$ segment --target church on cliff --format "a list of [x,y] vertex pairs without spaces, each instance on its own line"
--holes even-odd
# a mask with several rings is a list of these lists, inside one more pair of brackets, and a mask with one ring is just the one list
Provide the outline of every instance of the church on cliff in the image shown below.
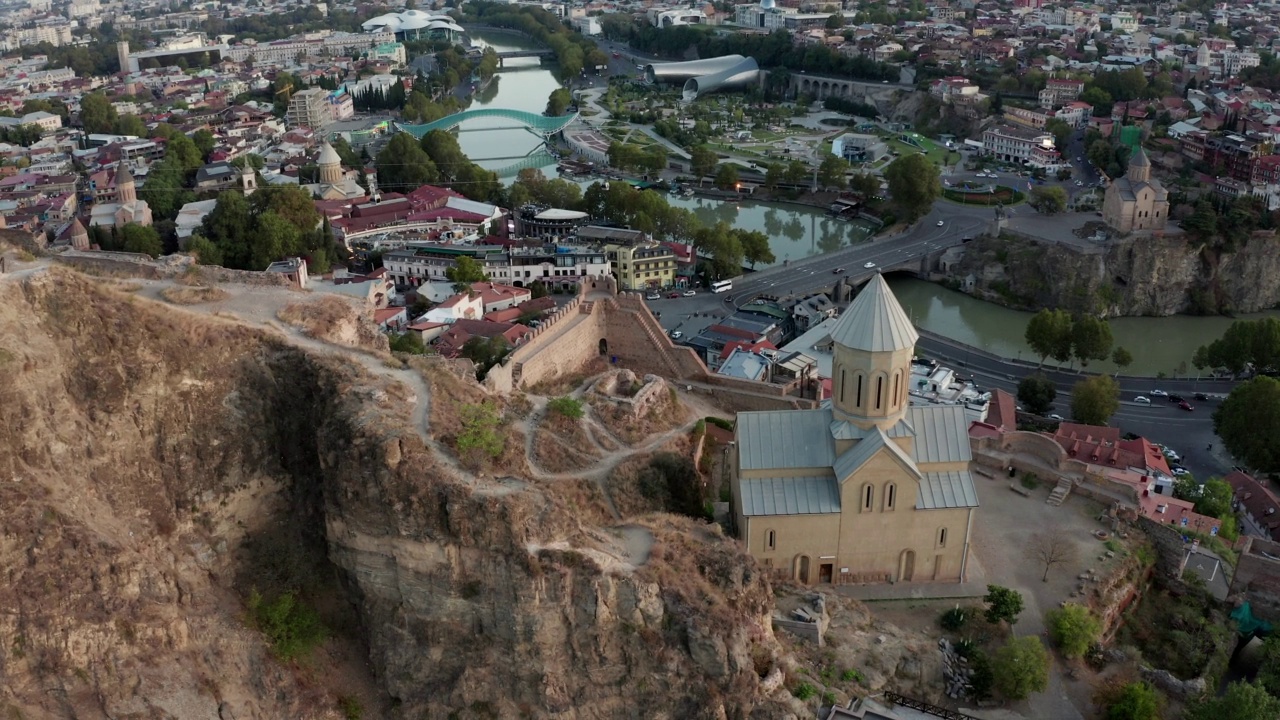
[[911,364],[918,334],[881,275],[875,274],[833,328],[833,396],[818,409],[745,412],[737,414],[732,491],[737,534],[747,551],[764,565],[787,573],[805,585],[888,582],[960,582],[965,579],[972,527],[979,501],[970,472],[971,453],[964,407],[910,403]]
[[1159,231],[1165,228],[1169,212],[1168,192],[1157,179],[1151,177],[1151,162],[1140,146],[1131,154],[1126,175],[1115,179],[1105,190],[1103,206],[1103,220],[1110,227],[1123,234],[1142,231]]

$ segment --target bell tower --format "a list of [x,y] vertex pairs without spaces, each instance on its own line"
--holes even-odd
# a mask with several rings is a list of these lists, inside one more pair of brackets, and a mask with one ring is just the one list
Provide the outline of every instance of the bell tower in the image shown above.
[[886,430],[894,426],[903,416],[909,404],[910,369],[918,334],[881,274],[877,273],[871,278],[839,320],[831,334],[834,347],[832,408],[835,419],[846,421],[864,429],[876,426]]

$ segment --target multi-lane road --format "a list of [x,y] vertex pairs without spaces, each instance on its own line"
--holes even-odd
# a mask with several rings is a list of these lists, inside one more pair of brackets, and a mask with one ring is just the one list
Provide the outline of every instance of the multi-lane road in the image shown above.
[[984,208],[938,203],[931,212],[903,233],[763,270],[738,279],[731,294],[734,305],[741,305],[760,295],[779,297],[805,295],[832,287],[841,274],[856,287],[880,269],[890,269],[908,262],[918,261],[921,256],[961,244],[964,238],[976,236],[987,229],[994,212],[991,208]]
[[[832,288],[841,276],[856,288],[873,273],[919,259],[923,255],[963,243],[963,239],[983,232],[993,217],[993,210],[938,202],[932,211],[904,233],[756,272],[735,280],[733,291],[719,295],[701,292],[696,297],[654,300],[651,304],[666,329],[691,335],[756,297],[797,298]],[[1224,380],[1159,380],[1121,376],[1121,407],[1111,420],[1124,430],[1170,446],[1182,454],[1182,464],[1200,479],[1230,471],[1209,446],[1220,444],[1212,430],[1211,414],[1234,383]],[[983,389],[1002,389],[1015,394],[1018,381],[1038,369],[1036,363],[1002,358],[976,348],[926,333],[918,343],[919,352],[957,370]],[[1070,388],[1086,376],[1078,371],[1041,368],[1058,386],[1059,396],[1053,412],[1070,418]],[[1188,412],[1151,394],[1157,389],[1186,397],[1196,409]],[[1192,399],[1195,392],[1207,393],[1215,399],[1206,402]],[[1133,402],[1137,395],[1152,397],[1151,406]]]

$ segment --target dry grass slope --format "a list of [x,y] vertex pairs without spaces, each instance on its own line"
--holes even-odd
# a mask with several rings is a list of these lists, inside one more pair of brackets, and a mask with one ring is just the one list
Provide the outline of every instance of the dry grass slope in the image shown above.
[[229,293],[221,288],[205,286],[181,287],[165,287],[160,294],[167,301],[176,305],[193,305],[220,301],[229,298]]
[[388,340],[373,324],[372,311],[358,306],[356,302],[332,295],[317,295],[310,298],[289,304],[279,311],[280,319],[300,329],[310,336],[333,344],[381,352],[389,352]]

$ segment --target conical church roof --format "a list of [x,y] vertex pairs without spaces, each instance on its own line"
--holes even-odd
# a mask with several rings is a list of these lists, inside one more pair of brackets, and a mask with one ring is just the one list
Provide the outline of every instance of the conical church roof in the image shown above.
[[317,164],[321,166],[330,165],[341,165],[341,158],[331,144],[326,141],[323,143]]
[[115,183],[117,187],[126,184],[134,184],[135,182],[129,169],[126,161],[122,159],[118,162],[115,178]]
[[872,352],[889,352],[914,347],[918,339],[918,335],[909,318],[895,297],[880,273],[876,273],[843,314],[830,335],[835,343],[848,348]]
[[1129,160],[1128,167],[1151,167],[1151,163],[1144,151],[1141,147],[1138,147]]

